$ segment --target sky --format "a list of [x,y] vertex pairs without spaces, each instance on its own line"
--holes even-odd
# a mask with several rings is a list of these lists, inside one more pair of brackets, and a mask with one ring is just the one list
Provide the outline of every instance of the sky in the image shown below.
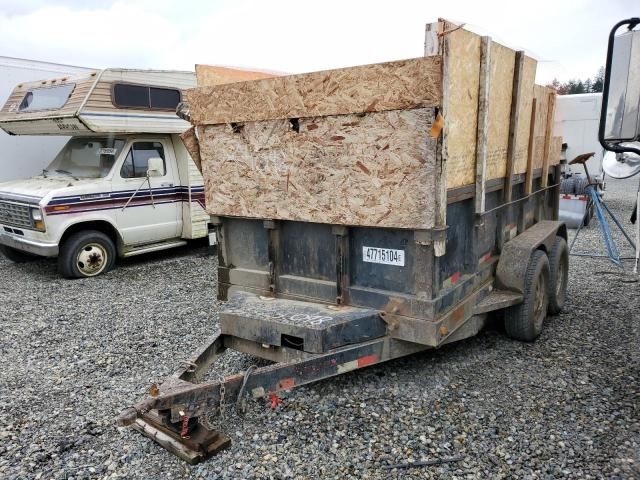
[[423,56],[425,24],[442,17],[461,23],[512,48],[523,49],[539,61],[537,83],[547,83],[555,77],[561,80],[593,77],[605,61],[608,32],[618,20],[640,15],[640,0],[483,0],[397,0],[393,1],[329,0],[316,1],[290,0],[180,0],[104,0],[0,0],[0,55],[96,68],[115,67],[193,70],[195,63],[263,69],[277,72],[298,73]]

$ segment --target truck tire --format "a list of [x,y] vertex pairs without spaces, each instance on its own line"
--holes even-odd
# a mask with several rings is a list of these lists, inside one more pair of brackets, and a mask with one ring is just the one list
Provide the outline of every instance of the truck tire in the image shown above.
[[567,244],[564,238],[557,236],[556,237],[548,257],[550,273],[549,282],[549,300],[547,312],[551,315],[555,315],[561,312],[564,307],[566,296],[566,291],[568,282],[569,254]]
[[58,269],[60,274],[67,278],[84,278],[96,276],[110,270],[114,266],[116,255],[116,250],[113,241],[106,235],[100,231],[90,230],[77,232],[73,234],[66,239],[61,246],[58,261]]
[[16,249],[8,246],[0,245],[0,252],[8,259],[13,262],[18,263],[24,263],[35,259],[36,256]]
[[504,321],[506,334],[511,338],[524,341],[533,341],[540,335],[548,307],[549,261],[544,251],[536,250],[532,255],[526,270],[522,303],[505,309]]

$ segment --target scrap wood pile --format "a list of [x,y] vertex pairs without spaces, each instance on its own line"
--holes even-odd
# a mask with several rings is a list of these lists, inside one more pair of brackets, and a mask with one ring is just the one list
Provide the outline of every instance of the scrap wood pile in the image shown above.
[[560,139],[551,135],[555,93],[535,84],[536,60],[443,20],[428,26],[424,58],[286,76],[272,76],[244,81],[217,77],[218,67],[198,67],[198,87],[187,91],[181,112],[194,126],[182,136],[189,151],[199,165],[205,180],[207,210],[211,215],[396,228],[430,229],[445,225],[447,197],[484,194],[486,186],[497,185],[508,189],[520,179],[531,184],[536,177],[546,178],[550,166],[559,163]]

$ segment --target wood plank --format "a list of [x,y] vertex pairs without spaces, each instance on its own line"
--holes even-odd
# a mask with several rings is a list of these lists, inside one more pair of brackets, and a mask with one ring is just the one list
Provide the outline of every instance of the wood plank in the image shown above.
[[505,202],[510,202],[512,198],[512,187],[511,178],[514,172],[514,167],[516,152],[517,138],[519,126],[520,110],[520,104],[522,100],[522,76],[524,61],[524,51],[516,51],[511,108],[511,115],[509,125],[509,139],[505,180],[504,199]]
[[268,78],[272,78],[279,75],[261,71],[256,71],[216,66],[196,64],[195,67],[197,86],[200,87],[218,85],[236,82],[258,80]]
[[197,125],[231,123],[292,118],[302,118],[368,112],[375,112],[431,106],[439,106],[441,101],[441,56],[429,57],[296,75],[277,77],[254,81],[234,83],[186,90],[185,98],[190,107],[192,123]]
[[241,125],[210,125],[198,127],[199,147],[205,184],[207,210],[210,215],[288,220],[348,225],[419,229],[434,228],[434,200],[437,139],[425,136],[435,117],[435,108],[416,109],[299,119],[293,123],[285,119],[245,123]]
[[548,175],[550,162],[552,139],[553,120],[555,109],[556,94],[553,92],[548,92],[548,104],[545,131],[544,158],[542,172],[541,186],[544,188],[548,186]]
[[447,178],[447,189],[475,183],[476,136],[477,130],[481,43],[480,36],[462,29],[455,30],[456,26],[447,24],[446,31],[451,32],[444,36],[444,65],[443,86],[446,93],[443,97],[443,114],[445,118],[445,126],[443,132],[443,154],[446,160]]
[[425,25],[425,35],[424,56],[426,57],[440,54],[440,38],[438,34],[440,30],[441,22],[434,22]]
[[525,195],[528,195],[532,193],[533,176],[533,161],[535,138],[535,122],[536,116],[537,100],[533,97],[532,104],[530,126],[528,147],[527,154],[527,161],[525,181]]
[[534,90],[537,62],[532,58],[525,56],[521,81],[522,85],[520,104],[520,109],[519,130],[517,136],[515,158],[514,173],[525,173],[527,168],[528,152],[532,102],[534,97]]
[[483,214],[485,210],[485,189],[488,143],[489,98],[491,75],[491,38],[485,35],[481,40],[480,83],[478,114],[476,157],[476,175],[475,198],[475,214]]
[[487,147],[487,160],[486,175],[487,179],[498,178],[504,178],[506,174],[509,138],[509,130],[512,102],[512,89],[515,66],[515,51],[496,42],[492,42],[490,67],[491,71],[491,88],[488,101],[490,106],[488,122]]

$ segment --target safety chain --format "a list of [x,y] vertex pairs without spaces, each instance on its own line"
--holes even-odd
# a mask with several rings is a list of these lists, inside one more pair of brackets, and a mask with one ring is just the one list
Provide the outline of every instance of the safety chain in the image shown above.
[[221,374],[217,373],[218,379],[220,385],[219,390],[219,394],[220,398],[218,408],[213,408],[203,413],[199,418],[199,422],[206,428],[210,430],[215,430],[220,429],[220,425],[225,418],[225,405],[224,403],[226,391],[225,382],[225,377]]

